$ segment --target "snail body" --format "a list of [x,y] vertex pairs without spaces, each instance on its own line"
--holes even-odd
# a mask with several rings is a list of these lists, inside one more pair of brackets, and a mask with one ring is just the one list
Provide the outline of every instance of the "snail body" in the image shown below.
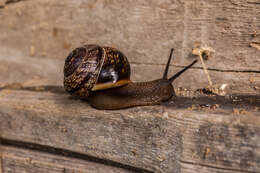
[[130,79],[131,72],[129,63],[126,57],[123,53],[116,49],[108,47],[103,47],[96,45],[83,45],[85,46],[73,50],[66,59],[64,67],[64,87],[67,92],[76,97],[88,101],[90,105],[98,109],[120,109],[137,106],[156,105],[168,100],[175,96],[174,88],[172,82],[185,71],[197,62],[196,60],[188,66],[168,79],[167,78],[168,70],[172,56],[173,48],[171,51],[163,76],[161,79],[145,82],[132,82]]
[[102,109],[118,109],[136,106],[140,106],[160,104],[162,102],[168,100],[173,96],[175,96],[175,93],[172,85],[171,84],[167,84],[167,81],[162,79],[158,79],[160,80],[156,80],[147,82],[132,82],[128,84],[121,87],[104,90],[101,90],[97,91],[90,95],[89,99],[89,103],[94,107]]

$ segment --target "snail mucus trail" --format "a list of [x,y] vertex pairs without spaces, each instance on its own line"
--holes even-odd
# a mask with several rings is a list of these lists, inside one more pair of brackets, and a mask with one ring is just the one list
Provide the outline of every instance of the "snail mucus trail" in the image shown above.
[[168,70],[172,58],[173,50],[172,48],[167,62],[162,78],[156,80],[145,82],[132,82],[130,79],[131,72],[129,63],[125,55],[117,49],[109,47],[103,47],[93,44],[89,44],[75,49],[69,54],[65,61],[64,70],[64,87],[67,92],[76,97],[88,101],[90,105],[98,109],[120,109],[137,106],[155,105],[168,100],[175,96],[176,96],[172,82],[184,72],[195,64],[197,60],[194,61],[189,65],[171,77],[167,79]]

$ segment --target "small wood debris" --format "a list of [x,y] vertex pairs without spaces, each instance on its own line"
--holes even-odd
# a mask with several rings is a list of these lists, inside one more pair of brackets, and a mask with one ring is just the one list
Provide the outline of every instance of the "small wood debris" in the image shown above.
[[249,113],[249,112],[244,109],[242,109],[234,108],[233,111],[233,113],[231,114],[236,115],[245,115]]
[[35,51],[35,46],[31,45],[30,48],[30,56],[35,56],[36,50]]
[[198,105],[193,104],[192,106],[188,108],[188,110],[192,110],[207,111],[213,111],[219,108],[220,107],[219,104],[196,104]]
[[205,156],[207,156],[210,152],[210,148],[206,147],[205,150]]
[[259,50],[260,50],[260,43],[256,42],[252,42],[251,44],[250,42],[250,46]]
[[169,113],[168,112],[164,112],[162,117],[166,119],[167,117],[168,119],[168,115]]
[[21,9],[17,8],[16,10],[16,14],[19,16],[22,16],[22,12]]
[[249,45],[249,46],[257,49],[258,50],[260,50],[260,37],[258,32],[255,32],[252,36],[253,38],[250,44]]

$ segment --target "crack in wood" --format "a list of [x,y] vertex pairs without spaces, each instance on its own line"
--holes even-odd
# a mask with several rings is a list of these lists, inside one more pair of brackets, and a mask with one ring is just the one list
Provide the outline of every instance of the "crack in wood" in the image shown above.
[[3,90],[7,89],[16,90],[24,90],[36,92],[43,92],[47,91],[58,94],[62,94],[66,92],[65,91],[63,87],[61,86],[50,85],[38,86],[26,86],[26,87],[21,84],[23,83],[10,83],[12,84],[7,84],[1,87],[0,86],[0,91]]
[[[248,0],[245,2],[244,2],[241,0],[242,1],[233,0],[229,0],[230,4],[234,5],[235,6],[242,7],[246,7],[247,8],[253,5],[260,5],[260,1],[259,3],[257,0]],[[245,4],[247,5],[244,5]]]
[[26,0],[7,0],[2,4],[0,4],[0,8],[3,8],[7,5],[20,2],[23,1],[28,1]]
[[[238,73],[260,73],[260,70],[233,70],[221,69],[211,68],[207,68],[207,70],[212,71],[223,72]],[[152,65],[157,66],[155,65],[165,66],[165,64],[161,64],[149,63],[145,63],[131,62],[131,64],[138,65],[150,65],[154,66]],[[174,67],[183,68],[187,66],[177,65],[171,65],[169,66]],[[203,68],[201,67],[191,67],[191,69],[198,69],[203,70]]]
[[260,1],[258,0],[246,0],[246,3],[249,4],[256,5],[260,5]]
[[225,168],[216,166],[208,165],[200,163],[197,163],[189,161],[181,160],[177,160],[181,163],[184,164],[197,165],[199,166],[211,168],[220,170],[231,171],[243,173],[258,173],[254,171],[241,170],[241,169]]
[[97,163],[102,164],[109,166],[120,168],[131,171],[139,173],[151,173],[153,172],[145,169],[132,166],[121,163],[115,161],[104,159],[99,158],[89,155],[73,151],[65,149],[58,148],[46,145],[32,143],[30,142],[21,141],[8,139],[0,137],[0,145],[14,147],[24,149],[41,152],[61,156],[84,160]]

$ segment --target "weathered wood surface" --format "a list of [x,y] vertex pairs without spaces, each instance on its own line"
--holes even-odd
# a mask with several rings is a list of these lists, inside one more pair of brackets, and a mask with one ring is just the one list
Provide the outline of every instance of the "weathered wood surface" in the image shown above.
[[[217,172],[260,172],[260,64],[259,60],[260,52],[260,6],[258,0],[204,1],[200,0],[172,1],[89,1],[20,0],[1,0],[0,5],[0,134],[2,144],[0,152],[0,173],[5,172],[4,167],[14,163],[20,164],[12,169],[30,169],[30,164],[20,160],[26,149],[39,163],[43,158],[47,164],[53,159],[60,160],[58,170],[73,171],[73,165],[81,171],[89,171],[94,165],[89,158],[96,157],[96,164],[103,164],[104,170],[117,170],[121,166],[120,171],[153,172]],[[62,74],[63,62],[70,50],[84,43],[95,43],[117,47],[128,56],[132,66],[132,79],[137,81],[150,80],[160,77],[171,47],[175,48],[175,59],[170,69],[172,74],[197,57],[190,55],[193,46],[206,45],[213,48],[215,52],[206,63],[214,83],[219,84],[228,83],[227,95],[223,97],[206,96],[193,91],[207,86],[207,80],[199,63],[174,83],[178,95],[191,97],[181,97],[175,102],[171,101],[160,106],[140,107],[117,111],[103,111],[92,109],[87,103],[70,98],[62,89]],[[72,151],[87,157],[78,158],[59,156],[54,152],[64,149],[65,156]],[[51,147],[54,153],[41,153],[37,144],[45,148]],[[25,149],[18,149],[19,142],[24,142]],[[73,162],[71,168],[67,170],[69,159]],[[106,164],[98,159],[103,159],[115,165]],[[14,158],[9,157],[8,152],[18,155]],[[13,141],[15,148],[11,148],[8,142]],[[55,169],[54,165],[47,170]]]
[[[220,0],[214,1],[194,0],[164,0],[159,2],[147,0],[138,2],[113,0],[99,1],[85,1],[79,0],[71,2],[70,0],[59,1],[51,0],[19,0],[15,1],[4,0],[7,4],[0,9],[0,37],[1,53],[6,52],[0,57],[8,59],[12,58],[14,53],[24,57],[29,57],[35,61],[39,58],[44,60],[51,59],[58,59],[62,61],[72,49],[86,43],[93,43],[116,47],[126,54],[133,66],[133,80],[155,79],[159,74],[154,74],[154,69],[162,69],[168,56],[171,47],[175,47],[175,60],[172,64],[176,67],[181,67],[191,62],[194,58],[191,53],[193,47],[207,45],[216,51],[206,63],[215,84],[227,83],[230,90],[240,92],[245,90],[244,85],[249,92],[260,93],[260,75],[260,34],[260,9],[259,0],[244,1],[240,0]],[[203,87],[207,85],[206,77],[201,70],[195,75],[180,79],[175,83],[185,85],[182,87]],[[1,74],[8,71],[4,63],[0,69]],[[42,77],[48,73],[43,70],[37,76]],[[196,67],[202,68],[199,62]],[[58,67],[60,73],[63,68]],[[141,68],[143,73],[139,73]]]
[[[27,88],[15,90],[5,90],[1,91],[0,124],[1,138],[28,142],[70,150],[100,158],[106,159],[156,172],[192,172],[194,167],[198,170],[200,166],[207,172],[260,172],[260,163],[260,135],[259,131],[260,117],[259,111],[260,97],[255,97],[230,99],[224,98],[198,98],[193,100],[180,97],[178,102],[159,106],[135,108],[117,111],[103,111],[92,109],[84,102],[70,99],[68,95],[64,93],[61,87],[52,87],[41,87],[40,91],[36,88]],[[220,105],[215,109],[214,104]]]
[[[63,68],[64,60],[52,59],[43,59],[39,57],[31,58],[19,53],[14,50],[6,49],[0,47],[1,56],[0,57],[1,64],[0,65],[0,86],[3,86],[7,84],[15,83],[19,82],[26,86],[45,85],[63,85]],[[213,81],[219,81],[219,84],[228,84],[226,92],[231,94],[233,93],[240,94],[244,93],[259,94],[260,92],[260,73],[248,73],[228,72],[210,71]],[[194,68],[183,74],[179,79],[177,79],[174,83],[175,88],[181,87],[193,90],[206,87],[208,84],[207,78],[202,69],[194,69]],[[132,70],[132,80],[137,81],[145,81],[157,79],[162,77],[162,73],[164,69],[164,65],[147,65],[145,64],[141,65],[131,64]],[[173,74],[183,68],[177,67],[173,67],[169,69],[169,74]]]
[[12,147],[1,147],[2,153],[2,167],[4,167],[3,173],[23,173],[21,172],[28,173],[81,173],[85,172],[90,173],[104,173],[104,170],[109,173],[129,173],[134,171],[129,171],[122,169],[108,166],[101,164],[90,162],[84,161],[80,159],[69,158],[64,156],[59,156],[51,154],[39,152],[23,149]]

